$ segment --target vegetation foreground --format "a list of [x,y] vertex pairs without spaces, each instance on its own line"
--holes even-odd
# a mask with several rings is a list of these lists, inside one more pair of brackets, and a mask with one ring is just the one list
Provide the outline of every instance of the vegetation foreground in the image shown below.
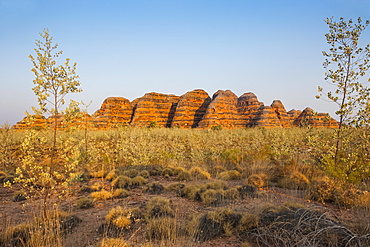
[[326,129],[300,128],[284,129],[194,130],[154,128],[119,128],[105,131],[77,130],[58,131],[55,147],[52,130],[31,130],[16,132],[4,125],[1,131],[0,149],[1,163],[0,181],[6,186],[0,189],[0,218],[3,223],[0,228],[0,246],[370,246],[369,145],[363,130],[346,130],[340,152],[335,152],[336,130]]

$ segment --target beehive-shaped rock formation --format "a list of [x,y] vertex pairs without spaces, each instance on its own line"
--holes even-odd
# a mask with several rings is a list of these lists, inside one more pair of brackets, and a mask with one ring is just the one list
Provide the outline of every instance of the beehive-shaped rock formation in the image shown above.
[[15,124],[12,128],[16,130],[35,129],[43,129],[48,127],[48,119],[43,116],[37,115],[31,115],[25,117],[20,121]]
[[282,124],[275,111],[271,106],[261,106],[252,121],[252,126],[255,127],[275,128],[279,128],[283,127]]
[[265,106],[262,102],[258,101],[257,96],[250,92],[242,95],[238,98],[231,90],[220,90],[213,94],[212,100],[204,90],[198,89],[186,93],[180,97],[173,95],[169,95],[158,93],[147,93],[143,97],[136,99],[131,102],[127,99],[120,97],[110,97],[105,100],[100,109],[95,112],[92,117],[86,114],[76,118],[68,119],[62,115],[46,118],[42,116],[36,116],[32,119],[27,117],[12,127],[15,129],[20,130],[28,128],[53,128],[55,118],[58,123],[57,128],[64,128],[74,127],[82,129],[86,127],[100,129],[114,128],[128,125],[146,127],[152,126],[163,127],[198,128],[208,129],[216,126],[229,129],[251,127],[278,128],[288,128],[294,126],[304,126],[338,128],[338,122],[325,113],[315,113],[311,108],[307,108],[302,111],[292,110],[287,112],[283,104],[280,100],[274,100],[270,106]]
[[234,93],[229,90],[223,91],[225,90],[219,90],[214,94],[212,98],[212,102],[209,104],[205,114],[203,118],[199,123],[198,128],[211,128],[215,126],[221,126],[224,128],[237,128],[239,121],[239,115],[237,111],[237,107],[238,97]]
[[254,126],[253,119],[259,110],[262,105],[263,107],[263,103],[258,101],[257,97],[254,93],[250,92],[244,94],[238,98],[237,107],[237,111],[239,115],[239,121],[237,127],[244,128],[242,127]]
[[199,122],[202,120],[211,101],[211,99],[208,94],[208,93],[200,89],[199,89],[188,92],[180,97],[171,126],[173,127],[188,128],[194,128],[198,127]]
[[338,122],[325,113],[317,113],[312,109],[308,107],[301,112],[301,114],[294,120],[293,124],[296,126],[302,127],[307,126],[318,127],[322,127],[337,128],[338,126]]
[[293,123],[286,110],[284,106],[280,100],[274,100],[272,104],[271,105],[272,108],[275,112],[280,122],[282,128],[287,128],[291,127]]
[[130,125],[137,126],[147,127],[151,125],[161,127],[170,127],[175,114],[175,110],[179,101],[180,97],[179,96],[162,94],[158,93],[148,93],[135,102],[132,121]]
[[100,109],[96,111],[93,115],[94,123],[95,127],[99,129],[103,129],[121,126],[126,126],[130,124],[132,115],[133,108],[129,100],[122,97],[110,97],[105,99]]

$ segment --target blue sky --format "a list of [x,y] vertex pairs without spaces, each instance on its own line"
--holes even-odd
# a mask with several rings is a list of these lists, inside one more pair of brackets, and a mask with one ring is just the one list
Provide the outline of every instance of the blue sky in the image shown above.
[[[22,119],[25,111],[31,111],[31,106],[37,106],[37,99],[32,90],[34,76],[31,70],[33,65],[27,55],[34,54],[35,40],[40,38],[39,34],[44,28],[48,28],[55,41],[59,44],[59,49],[64,51],[61,62],[68,57],[73,62],[77,62],[77,70],[84,92],[77,94],[71,94],[71,98],[86,102],[93,101],[88,112],[93,113],[99,108],[104,99],[110,96],[120,96],[133,100],[149,92],[156,92],[179,95],[198,88],[206,90],[210,95],[220,89],[229,89],[239,96],[246,92],[254,92],[265,105],[270,105],[274,99],[281,99],[287,110],[302,109],[308,106],[320,112],[328,112],[334,115],[336,104],[314,99],[319,85],[326,89],[330,88],[324,81],[323,57],[321,51],[329,49],[324,36],[328,29],[324,21],[328,17],[356,19],[360,16],[364,19],[370,19],[370,0],[269,0],[109,0],[0,0],[0,124],[7,122],[12,124]],[[363,44],[370,43],[370,27],[361,35]]]

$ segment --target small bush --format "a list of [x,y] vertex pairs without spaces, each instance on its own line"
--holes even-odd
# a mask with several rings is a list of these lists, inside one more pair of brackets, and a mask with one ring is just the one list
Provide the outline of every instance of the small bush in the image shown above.
[[205,171],[199,167],[195,166],[197,167],[192,167],[189,171],[190,175],[193,179],[198,180],[210,179],[211,177],[211,175],[206,171]]
[[156,218],[149,220],[148,225],[147,231],[148,237],[149,239],[164,240],[176,240],[179,234],[178,233],[179,227],[175,219],[171,217],[162,217],[160,218]]
[[310,186],[308,195],[308,199],[315,200],[323,203],[326,202],[335,202],[337,198],[336,197],[338,186],[332,181],[329,178],[325,177],[317,181],[316,181]]
[[185,186],[185,184],[179,182],[175,182],[173,183],[172,183],[165,187],[166,190],[170,191],[174,191],[178,193],[179,195],[180,193],[180,192]]
[[224,190],[219,190],[209,189],[202,193],[201,194],[201,200],[205,206],[217,206],[221,205],[224,201],[225,196],[224,195]]
[[117,238],[103,238],[102,242],[101,243],[100,247],[129,247],[129,246],[123,239]]
[[174,175],[174,169],[171,167],[167,167],[163,169],[162,172],[162,176],[164,176],[169,177]]
[[112,182],[113,189],[114,188],[125,188],[125,189],[133,187],[132,186],[132,180],[131,178],[127,176],[122,175],[120,176],[119,176],[115,179]]
[[98,183],[94,183],[94,184],[90,186],[91,191],[98,191],[102,189],[102,184]]
[[182,181],[191,181],[192,179],[192,177],[188,171],[184,170],[184,171],[179,172],[177,176],[177,180]]
[[304,189],[308,188],[309,183],[310,183],[307,177],[303,174],[299,172],[294,172],[284,177],[278,183],[281,187],[289,189]]
[[104,170],[102,170],[95,172],[91,172],[90,175],[91,177],[96,178],[101,178],[105,177],[106,174]]
[[241,218],[239,227],[238,227],[240,231],[247,231],[258,227],[259,219],[258,215],[245,213],[243,215],[242,213],[242,218]]
[[257,188],[255,186],[249,185],[245,185],[241,186],[237,186],[236,189],[238,190],[241,197],[241,198],[245,198],[254,196],[257,191]]
[[125,189],[116,189],[113,193],[113,198],[124,198],[129,196],[129,192]]
[[137,187],[142,185],[146,183],[146,179],[144,177],[140,176],[137,176],[133,178],[132,181],[132,185],[133,187]]
[[192,219],[187,226],[187,230],[190,235],[197,241],[201,242],[210,240],[223,235],[230,235],[236,233],[240,224],[243,215],[232,210],[227,208],[221,208],[217,210],[207,214],[195,215]]
[[144,191],[149,193],[152,194],[159,194],[163,193],[164,187],[164,186],[157,181],[153,182],[148,184],[147,185],[144,189]]
[[224,191],[224,196],[226,200],[232,201],[239,200],[241,197],[240,193],[238,189],[239,188],[233,187],[235,188],[231,188]]
[[150,177],[150,173],[146,170],[141,171],[138,175],[144,177],[145,178],[149,178]]
[[182,172],[185,171],[185,168],[181,167],[174,167],[173,170],[173,175],[177,176],[178,175]]
[[148,219],[164,217],[173,217],[174,213],[172,208],[172,204],[170,200],[166,198],[162,197],[155,197],[151,199],[147,202],[146,209],[146,218]]
[[117,177],[117,171],[114,169],[112,170],[107,174],[105,178],[106,178],[106,179],[111,181]]
[[89,195],[96,200],[100,200],[104,201],[113,197],[112,193],[107,191],[103,189],[101,191],[93,192]]
[[232,170],[228,171],[222,172],[216,177],[222,180],[227,180],[225,181],[232,180],[239,180],[241,179],[241,175],[240,172],[239,172],[235,170]]
[[138,170],[134,169],[131,169],[124,171],[123,174],[124,175],[128,177],[133,178],[139,175],[139,174]]
[[90,197],[84,197],[77,199],[76,203],[78,208],[83,209],[85,209],[90,208],[94,206],[94,199]]
[[259,174],[256,174],[252,175],[247,178],[245,183],[248,185],[251,185],[259,188],[264,186],[265,184],[265,180],[264,182],[263,176],[262,176]]

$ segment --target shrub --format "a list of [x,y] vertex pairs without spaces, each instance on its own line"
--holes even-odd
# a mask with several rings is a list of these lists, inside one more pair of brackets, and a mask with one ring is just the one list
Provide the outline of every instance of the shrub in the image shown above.
[[112,193],[107,191],[103,189],[102,190],[97,192],[93,192],[89,195],[96,200],[104,200],[102,201],[109,199],[113,197]]
[[138,176],[134,177],[131,181],[132,181],[132,186],[135,187],[140,186],[146,183],[146,179],[144,177],[140,176]]
[[162,172],[162,176],[167,176],[165,177],[173,176],[174,174],[174,169],[171,167],[167,167],[163,169]]
[[94,183],[94,184],[90,186],[91,190],[94,191],[98,191],[102,189],[102,184],[98,183]]
[[217,206],[222,205],[220,204],[224,202],[224,190],[219,190],[209,189],[199,195],[201,196],[201,200],[205,206]]
[[247,231],[257,227],[259,222],[259,218],[258,215],[254,214],[251,214],[246,213],[242,214],[242,219],[241,217],[239,228],[238,226],[239,231]]
[[232,170],[228,171],[222,172],[216,177],[222,180],[227,180],[225,181],[232,180],[239,180],[241,179],[241,175],[240,172],[239,172],[235,170]]
[[259,174],[255,174],[250,176],[246,179],[246,184],[249,185],[251,185],[259,188],[264,186],[265,184],[265,183],[263,178],[264,177]]
[[281,187],[289,189],[305,189],[308,187],[309,183],[309,181],[307,177],[303,174],[299,172],[294,172],[284,177],[278,183]]
[[181,172],[185,171],[185,168],[181,167],[174,167],[173,170],[173,175],[177,175],[176,176],[180,174]]
[[231,188],[224,191],[224,196],[226,200],[232,201],[237,200],[241,198],[240,192],[239,192],[238,188],[234,187],[235,188]]
[[119,176],[115,179],[112,181],[112,184],[113,188],[125,188],[125,189],[133,187],[132,186],[132,179],[129,177],[122,175],[120,176]]
[[326,202],[335,202],[336,198],[337,191],[338,186],[332,181],[328,178],[324,177],[315,182],[310,186],[308,195],[308,199],[315,200],[323,203]]
[[106,174],[104,170],[102,170],[95,172],[91,172],[90,175],[91,177],[96,178],[101,178],[105,177]]
[[150,183],[145,187],[147,188],[144,188],[144,191],[149,193],[152,194],[161,194],[163,192],[164,188],[164,186],[157,181]]
[[125,189],[116,189],[113,193],[113,198],[124,198],[129,196],[129,192]]
[[195,166],[196,167],[192,167],[189,171],[190,176],[194,179],[196,180],[200,180],[209,179],[211,178],[211,175],[206,171],[205,171],[199,167]]
[[216,165],[218,166],[213,167],[213,170],[215,174],[219,174],[223,172],[227,171],[225,167],[220,165]]
[[124,175],[128,177],[133,178],[139,175],[139,174],[138,170],[134,169],[131,169],[124,171],[123,174]]
[[105,178],[108,180],[112,181],[113,179],[117,177],[117,174],[115,169],[112,170],[107,174]]
[[146,209],[146,218],[148,219],[164,217],[173,217],[174,213],[172,208],[172,204],[170,200],[166,198],[162,197],[155,197],[151,199],[147,202]]
[[187,230],[190,235],[197,241],[206,241],[221,236],[225,234],[230,235],[238,231],[238,227],[241,221],[243,215],[232,210],[227,208],[221,208],[217,210],[206,214],[202,214],[194,215],[192,219],[187,226]]
[[129,247],[129,246],[123,239],[117,238],[103,238],[101,243],[100,247]]
[[185,186],[185,184],[179,182],[175,182],[173,183],[172,183],[165,187],[166,190],[170,191],[174,191],[178,193],[179,195],[180,193],[180,192]]
[[177,179],[180,181],[191,181],[192,179],[192,177],[188,171],[184,170],[184,171],[179,172],[177,176]]
[[146,170],[141,171],[138,175],[144,177],[145,178],[149,178],[150,177],[150,173]]
[[179,227],[175,219],[171,217],[163,217],[159,218],[149,219],[148,224],[147,232],[149,239],[164,240],[173,240],[177,239]]
[[86,209],[94,206],[94,199],[90,197],[83,197],[78,199],[77,199],[76,203],[78,208],[82,209]]

